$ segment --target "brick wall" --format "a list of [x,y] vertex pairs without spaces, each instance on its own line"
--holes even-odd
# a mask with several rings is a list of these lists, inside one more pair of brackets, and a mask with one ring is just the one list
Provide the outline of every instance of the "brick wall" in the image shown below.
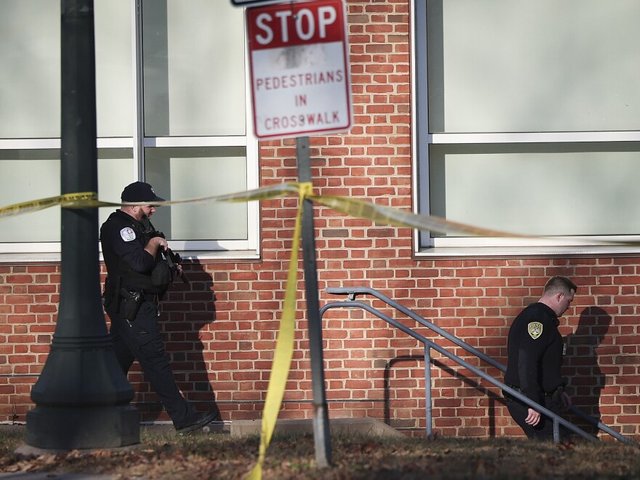
[[[356,279],[350,278],[352,257],[334,259],[332,248],[318,247],[318,269],[322,302],[343,300],[342,296],[330,297],[324,289],[337,286],[371,286],[504,364],[506,360],[506,337],[510,321],[524,305],[536,300],[547,277],[557,274],[571,276],[579,286],[578,296],[560,324],[568,346],[565,372],[571,379],[571,390],[575,403],[591,414],[601,413],[603,422],[626,434],[637,435],[640,424],[639,334],[636,320],[640,261],[636,258],[578,258],[427,260],[412,260],[409,254],[399,267],[397,257],[381,260],[373,248],[365,247]],[[266,258],[280,256],[282,250],[264,251],[264,262],[195,264],[187,266],[192,285],[177,285],[164,304],[163,324],[177,377],[188,398],[205,407],[213,387],[227,419],[259,418],[265,393],[282,298],[287,261]],[[323,316],[325,372],[331,417],[375,417],[419,436],[425,429],[424,354],[421,344],[362,309],[329,309]],[[58,265],[3,265],[0,275],[0,422],[23,421],[30,407],[29,391],[46,358],[54,328],[58,297]],[[519,435],[519,430],[511,422],[494,386],[432,350],[433,430],[447,436]],[[310,416],[311,384],[304,301],[300,299],[295,354],[281,418],[302,418]],[[136,389],[135,401],[147,420],[167,419],[136,367],[128,377]],[[442,339],[438,342],[475,366],[501,380],[498,370],[483,364]],[[413,328],[416,322],[394,312],[380,301],[365,295],[359,299]],[[430,339],[436,336],[420,326],[417,331]],[[318,227],[319,244],[327,236]],[[282,252],[287,250],[289,241],[283,240]],[[403,229],[393,232],[400,237]]]
[[[506,338],[510,322],[523,306],[537,299],[548,276],[559,274],[570,276],[580,286],[575,302],[560,322],[569,347],[566,369],[577,404],[627,435],[640,434],[640,387],[637,315],[640,257],[428,259],[413,257],[412,230],[375,225],[315,206],[317,261],[321,304],[338,299],[325,293],[327,287],[360,286],[372,287],[505,364]],[[163,325],[176,376],[187,397],[204,408],[214,389],[226,420],[260,418],[284,293],[297,198],[267,200],[261,203],[261,261],[207,261],[187,265],[190,285],[176,284],[163,304]],[[347,195],[409,210],[412,204],[412,166],[410,135],[409,21],[407,0],[378,2],[350,0],[348,6],[355,125],[348,134],[310,138],[315,193]],[[332,309],[324,315],[323,329],[327,392],[331,417],[376,417],[417,436],[425,429],[424,353],[420,343],[363,310]],[[31,407],[29,392],[46,358],[55,324],[59,291],[58,264],[4,264],[0,266],[0,422],[22,421]],[[495,387],[437,353],[432,351],[433,420],[435,433],[447,436],[521,435],[510,419]],[[311,416],[311,386],[303,277],[299,274],[296,349],[280,418],[303,418]],[[261,142],[261,185],[297,180],[294,140]],[[134,401],[147,420],[167,420],[136,366],[128,376],[137,394]],[[498,370],[480,363],[446,341],[439,341],[473,365],[501,379]],[[399,316],[380,302],[362,298],[386,314],[413,326],[412,321]],[[418,331],[429,338],[434,336],[421,327]]]

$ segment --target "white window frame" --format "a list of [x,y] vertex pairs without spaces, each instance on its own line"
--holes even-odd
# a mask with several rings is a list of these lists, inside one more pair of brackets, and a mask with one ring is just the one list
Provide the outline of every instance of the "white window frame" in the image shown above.
[[[411,107],[413,198],[413,213],[430,214],[429,195],[429,145],[547,143],[559,143],[640,142],[640,131],[555,132],[507,133],[431,133],[429,129],[427,66],[427,0],[410,0],[411,62]],[[414,254],[419,257],[524,256],[625,254],[640,253],[640,235],[583,236],[577,237],[566,236],[530,238],[483,237],[432,238],[429,231],[414,230]]]
[[[141,0],[131,0],[133,84],[134,86],[133,137],[97,138],[97,149],[126,148],[132,149],[135,171],[131,172],[132,178],[144,179],[144,162],[145,148],[152,147],[163,148],[186,147],[246,147],[247,175],[246,181],[249,189],[257,188],[259,184],[259,143],[253,132],[253,116],[251,103],[248,61],[248,48],[245,41],[245,106],[246,135],[222,136],[167,137],[144,137],[144,105],[143,84]],[[217,258],[252,259],[259,258],[260,233],[259,202],[248,202],[247,228],[248,238],[244,240],[208,241],[172,241],[172,248],[182,253],[184,258],[198,259]],[[55,261],[60,259],[61,246],[59,242],[17,242],[15,243],[0,243],[0,261]],[[25,150],[50,149],[58,150],[62,147],[60,138],[32,138],[28,139],[0,139],[0,149]],[[99,198],[106,201],[117,201],[118,199]]]

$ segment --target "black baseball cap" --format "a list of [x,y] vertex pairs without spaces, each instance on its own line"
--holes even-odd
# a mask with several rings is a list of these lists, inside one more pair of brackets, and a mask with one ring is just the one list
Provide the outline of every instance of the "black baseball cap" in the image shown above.
[[121,199],[124,202],[159,202],[164,201],[164,199],[156,195],[151,185],[147,183],[138,181],[127,185],[122,192]]

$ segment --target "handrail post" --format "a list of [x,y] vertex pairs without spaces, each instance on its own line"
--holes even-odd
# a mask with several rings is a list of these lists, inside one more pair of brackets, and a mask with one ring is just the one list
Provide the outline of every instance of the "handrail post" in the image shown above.
[[425,406],[426,438],[431,439],[433,435],[432,428],[432,412],[433,414],[432,403],[431,365],[430,347],[425,344],[424,352],[425,370]]

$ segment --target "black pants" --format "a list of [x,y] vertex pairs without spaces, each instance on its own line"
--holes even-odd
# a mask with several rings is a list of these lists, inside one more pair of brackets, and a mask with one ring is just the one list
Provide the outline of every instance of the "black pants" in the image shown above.
[[156,304],[151,301],[143,301],[134,321],[129,323],[116,312],[108,311],[111,322],[111,334],[115,353],[123,372],[127,374],[134,360],[138,360],[144,374],[145,379],[150,383],[173,422],[175,428],[180,428],[193,422],[196,415],[195,411],[182,395],[175,381],[158,324],[158,312]]
[[[545,441],[553,440],[553,419],[542,414],[539,423],[535,426],[531,426],[524,421],[528,415],[528,410],[529,406],[505,393],[505,397],[508,410],[511,416],[522,429],[529,439]],[[550,396],[544,396],[544,407],[559,415],[565,410],[561,403]],[[566,428],[561,425],[559,431],[561,440],[569,435]]]

